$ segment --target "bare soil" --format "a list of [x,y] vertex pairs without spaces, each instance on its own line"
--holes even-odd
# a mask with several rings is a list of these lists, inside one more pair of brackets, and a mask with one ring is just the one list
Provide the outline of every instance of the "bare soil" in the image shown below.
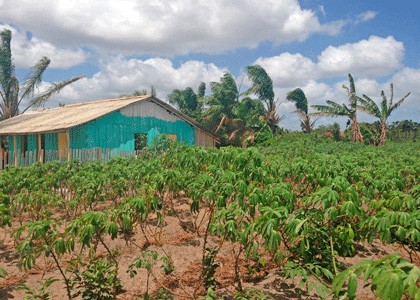
[[[133,279],[126,271],[134,258],[145,249],[157,251],[161,256],[170,255],[173,265],[173,274],[165,275],[160,267],[161,263],[156,264],[151,278],[149,291],[152,295],[162,288],[171,291],[175,299],[192,299],[194,294],[198,296],[203,295],[204,291],[199,282],[201,268],[203,237],[194,232],[191,220],[181,218],[188,215],[189,207],[182,198],[175,202],[175,211],[180,218],[173,216],[166,216],[164,226],[160,228],[150,227],[159,231],[149,236],[149,244],[138,229],[128,245],[124,239],[106,240],[113,249],[119,249],[119,276],[123,285],[123,291],[118,295],[118,299],[140,299],[146,290],[146,271],[141,269]],[[59,272],[51,258],[40,257],[32,270],[22,271],[17,268],[19,257],[16,250],[16,244],[10,234],[20,225],[15,223],[12,228],[6,228],[0,229],[0,266],[8,272],[7,278],[0,280],[0,299],[21,299],[25,298],[25,293],[17,289],[22,284],[26,284],[34,288],[39,288],[38,281],[51,277],[59,279],[49,289],[52,293],[51,299],[67,299],[65,287]],[[247,274],[245,266],[247,262],[243,257],[241,263],[241,270],[244,280],[244,287],[256,289],[263,291],[274,299],[318,299],[312,294],[307,294],[305,285],[301,286],[299,280],[284,279],[280,274],[279,269],[274,263],[268,262],[264,267],[253,274]],[[234,262],[231,255],[232,245],[225,243],[221,249],[216,259],[218,266],[215,278],[218,283],[217,294],[230,299],[235,292],[235,281]],[[409,254],[399,245],[386,245],[376,240],[372,245],[358,245],[358,255],[350,258],[340,258],[341,262],[349,266],[366,259],[379,259],[389,254],[397,253],[410,261]],[[369,288],[363,288],[363,283],[359,281],[358,299],[376,299]],[[98,247],[96,257],[104,257],[108,254],[102,247]],[[413,258],[416,264],[420,264],[418,254]],[[60,258],[66,268],[66,255]],[[217,240],[211,240],[215,245]]]

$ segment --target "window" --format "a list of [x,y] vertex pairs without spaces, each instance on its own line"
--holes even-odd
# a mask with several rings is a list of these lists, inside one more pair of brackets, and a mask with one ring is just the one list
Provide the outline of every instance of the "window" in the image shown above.
[[143,150],[146,148],[147,144],[147,134],[143,133],[138,133],[134,134],[134,150],[138,151],[139,150]]

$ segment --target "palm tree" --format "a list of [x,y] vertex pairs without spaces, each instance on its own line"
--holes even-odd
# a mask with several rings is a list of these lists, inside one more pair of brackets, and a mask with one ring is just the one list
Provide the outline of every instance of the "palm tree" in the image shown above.
[[221,144],[224,145],[231,144],[240,136],[243,131],[244,125],[242,120],[238,119],[234,111],[239,102],[239,95],[238,88],[234,79],[230,73],[227,72],[220,78],[220,82],[211,82],[210,87],[212,92],[211,96],[203,98],[203,102],[205,108],[203,112],[203,122],[207,128],[217,133],[221,136]]
[[393,89],[393,85],[391,82],[390,86],[391,94],[389,101],[385,95],[384,91],[381,92],[382,100],[379,107],[372,99],[365,95],[361,99],[359,96],[359,102],[362,104],[358,107],[365,112],[379,119],[380,123],[380,128],[381,132],[378,143],[379,146],[384,145],[386,138],[386,134],[387,120],[393,111],[400,106],[403,102],[410,94],[410,92],[405,95],[405,96],[395,103],[393,103],[394,92]]
[[[69,84],[78,80],[83,77],[75,77],[56,83],[52,83],[45,91],[35,95],[35,92],[42,82],[42,75],[50,63],[50,59],[43,57],[32,69],[25,82],[21,86],[19,83],[15,75],[11,52],[11,31],[6,29],[0,32],[1,43],[0,46],[0,83],[1,87],[0,92],[0,120],[2,120],[10,118],[24,112],[33,106],[35,107],[43,105],[52,95],[59,92],[63,88]],[[19,107],[26,98],[28,101],[27,106],[20,112]]]
[[264,68],[258,65],[247,66],[247,72],[248,76],[252,83],[252,86],[243,94],[248,95],[253,94],[257,95],[259,100],[265,104],[266,114],[267,121],[273,133],[275,132],[281,119],[278,115],[276,109],[276,103],[274,99],[273,83],[272,80],[267,73]]
[[176,105],[180,111],[191,117],[195,118],[197,120],[201,120],[201,106],[198,100],[199,100],[198,96],[191,87],[187,87],[187,88],[183,90],[175,89],[168,95],[169,103]]
[[361,133],[359,125],[357,121],[357,110],[358,106],[357,103],[360,98],[356,96],[356,92],[353,78],[352,78],[351,74],[348,74],[350,84],[349,87],[343,84],[343,88],[347,91],[349,100],[349,107],[345,104],[339,104],[333,101],[328,100],[326,101],[328,105],[313,105],[311,106],[320,112],[314,114],[314,115],[325,116],[331,116],[333,117],[344,116],[348,118],[351,125],[352,131],[352,141],[357,142],[363,142],[363,137]]
[[303,132],[308,133],[312,131],[314,127],[316,120],[312,121],[311,122],[310,115],[309,113],[308,115],[308,101],[304,92],[299,88],[296,89],[288,93],[286,98],[287,100],[295,102],[296,110],[295,112],[298,113],[299,116],[301,120],[300,124]]

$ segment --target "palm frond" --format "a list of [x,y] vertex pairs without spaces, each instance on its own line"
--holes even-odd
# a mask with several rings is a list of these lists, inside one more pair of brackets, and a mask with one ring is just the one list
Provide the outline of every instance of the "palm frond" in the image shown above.
[[287,100],[295,102],[295,105],[297,109],[303,111],[306,115],[308,112],[308,101],[304,92],[299,88],[296,89],[288,93],[286,98]]
[[347,92],[349,100],[350,106],[353,109],[351,110],[356,110],[357,102],[358,99],[356,95],[356,92],[354,80],[351,74],[348,74],[349,80],[349,86],[344,85],[342,86]]
[[216,134],[223,126],[226,122],[227,121],[227,117],[228,116],[224,115],[221,120],[216,130],[215,129]]
[[355,94],[356,92],[354,80],[351,74],[348,74],[350,85],[350,94]]
[[363,95],[363,98],[359,97],[358,98],[359,101],[361,105],[358,105],[357,108],[371,115],[375,116],[379,118],[381,117],[381,112],[379,108],[375,102],[369,97],[365,95]]
[[256,94],[261,100],[266,100],[273,101],[274,99],[273,85],[272,80],[263,67],[257,65],[247,66],[247,72],[248,76],[252,83],[252,87],[245,92],[248,95],[252,93]]
[[411,93],[410,91],[409,93],[408,93],[402,98],[400,100],[390,107],[389,106],[388,114],[389,114],[394,110],[400,106],[404,101]]
[[393,83],[390,84],[391,97],[389,103],[389,107],[392,107],[393,102],[394,92]]
[[240,131],[240,129],[237,129],[231,133],[228,139],[228,141],[231,141],[236,138],[236,137]]
[[44,92],[37,96],[33,98],[29,101],[29,104],[22,113],[26,111],[28,109],[33,106],[40,106],[42,105],[53,95],[60,92],[64,87],[84,77],[85,76],[78,76],[63,81],[58,83],[52,83],[48,89]]
[[0,43],[0,84],[2,85],[4,93],[4,97],[7,98],[9,93],[11,79],[14,73],[14,66],[12,61],[11,50],[11,31],[6,29],[0,32],[1,45]]
[[20,98],[20,101],[25,98],[34,94],[34,90],[42,83],[42,75],[50,63],[50,59],[44,56],[31,70],[30,74],[29,74],[27,79],[23,84],[21,90],[22,90]]
[[[385,91],[381,91],[381,98],[382,96],[381,104],[380,102],[382,114],[387,115],[388,113],[389,108],[388,104],[388,100],[384,92]],[[390,102],[392,102],[391,100]]]
[[330,105],[328,106],[330,106],[337,109],[344,110],[345,110],[346,106],[344,105],[342,105],[330,100],[326,100],[326,103]]
[[319,111],[320,112],[311,113],[311,115],[316,116],[330,116],[335,117],[342,116],[346,115],[345,110],[341,105],[337,104],[334,102],[337,106],[319,105],[312,105],[311,107]]
[[2,102],[2,105],[0,109],[0,118],[1,120],[10,118],[14,116],[18,115],[19,111],[18,99],[19,89],[19,85],[18,81],[15,76],[12,76],[9,85],[9,92],[8,97],[5,98],[5,101]]

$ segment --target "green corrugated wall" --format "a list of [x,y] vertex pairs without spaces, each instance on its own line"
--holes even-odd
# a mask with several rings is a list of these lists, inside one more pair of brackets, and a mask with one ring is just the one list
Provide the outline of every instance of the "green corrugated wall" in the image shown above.
[[118,111],[99,118],[84,125],[78,126],[70,130],[70,146],[72,149],[95,148],[101,148],[125,150],[134,150],[134,134],[139,133],[144,133],[148,134],[148,146],[154,141],[150,137],[156,135],[156,132],[166,134],[176,134],[178,142],[184,142],[189,145],[195,145],[195,128],[187,122],[180,120],[173,122],[159,119],[152,117],[125,116]]
[[[70,129],[70,149],[81,149],[100,148],[122,150],[129,151],[134,149],[134,134],[143,133],[147,134],[147,145],[152,144],[154,137],[160,133],[165,134],[176,134],[178,142],[183,142],[189,145],[195,145],[195,128],[191,125],[183,120],[171,121],[162,120],[155,117],[149,117],[129,116],[123,115],[120,111],[116,111],[87,123]],[[58,137],[57,133],[45,133],[45,150],[58,150]],[[38,150],[38,134],[31,134],[27,136],[28,138],[28,151]],[[16,144],[17,149],[22,149],[22,136],[17,135]],[[14,151],[13,142],[13,136],[8,136],[9,151]],[[11,162],[13,159],[13,153],[11,158]]]
[[29,135],[28,134],[27,140],[28,138],[28,152],[30,152],[38,149],[37,144],[37,135],[33,134]]

